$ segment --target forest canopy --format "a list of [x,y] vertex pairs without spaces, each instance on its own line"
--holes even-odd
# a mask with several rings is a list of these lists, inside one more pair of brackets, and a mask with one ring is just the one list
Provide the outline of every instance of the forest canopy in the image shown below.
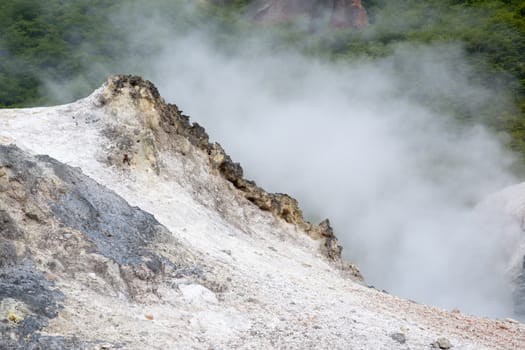
[[[343,62],[359,59],[375,60],[390,55],[398,44],[423,44],[460,43],[467,54],[468,62],[474,73],[472,77],[477,83],[501,86],[512,99],[512,105],[502,110],[490,111],[482,118],[470,115],[459,106],[451,106],[456,117],[467,122],[472,119],[481,120],[494,130],[506,132],[511,136],[509,147],[525,156],[525,2],[518,0],[364,0],[371,24],[363,30],[313,31],[297,26],[283,24],[276,27],[273,32],[280,41],[279,47],[294,48],[312,56]],[[0,4],[0,108],[22,107],[63,103],[86,95],[101,83],[108,74],[121,73],[120,59],[125,55],[133,55],[126,41],[131,27],[113,19],[120,13],[142,1],[80,0],[51,0],[44,2],[36,0],[3,0]],[[212,22],[219,28],[216,39],[218,44],[230,45],[240,33],[258,31],[257,25],[249,22],[243,12],[249,2],[245,0],[231,0],[220,6],[203,6],[197,19],[181,19],[186,27],[198,25],[197,20]],[[177,17],[177,5],[185,1],[152,0],[148,2],[148,8]],[[66,85],[70,93],[61,96],[50,91],[49,82]],[[139,55],[153,55],[156,48],[150,46]]]

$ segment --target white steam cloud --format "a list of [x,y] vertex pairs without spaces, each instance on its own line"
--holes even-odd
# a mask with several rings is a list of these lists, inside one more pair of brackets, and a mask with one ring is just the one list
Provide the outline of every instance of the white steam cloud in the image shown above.
[[[269,191],[288,193],[299,199],[307,216],[313,220],[329,217],[344,248],[345,257],[359,266],[368,283],[394,294],[426,303],[488,316],[508,316],[512,314],[512,288],[506,274],[510,257],[520,238],[520,227],[501,221],[494,211],[476,209],[476,205],[491,193],[518,181],[507,171],[514,159],[502,148],[500,139],[480,126],[466,126],[453,119],[446,106],[460,103],[462,109],[475,116],[482,108],[500,103],[492,92],[469,82],[470,73],[459,46],[398,47],[394,54],[382,60],[335,63],[306,57],[296,52],[274,50],[266,38],[233,38],[235,50],[228,53],[212,44],[210,31],[190,28],[173,32],[164,23],[174,20],[163,16],[130,19],[127,13],[126,21],[141,24],[130,39],[130,46],[138,50],[146,44],[162,47],[158,54],[138,71],[156,84],[167,101],[175,103],[195,120],[204,125],[213,139],[219,141],[237,162],[242,164],[247,176]],[[431,105],[421,98],[422,92],[433,99]],[[131,56],[129,66],[137,66]]]

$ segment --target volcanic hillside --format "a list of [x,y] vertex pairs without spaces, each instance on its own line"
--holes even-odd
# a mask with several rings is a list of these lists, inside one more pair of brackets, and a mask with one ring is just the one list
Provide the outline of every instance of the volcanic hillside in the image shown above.
[[174,105],[166,104],[152,84],[138,77],[114,76],[90,96],[74,103],[56,107],[0,110],[0,304],[0,349],[329,349],[525,349],[525,326],[511,319],[491,320],[466,316],[458,310],[447,311],[404,300],[367,286],[355,265],[341,260],[341,249],[327,219],[318,224],[306,222],[296,201],[287,195],[268,193],[243,177],[242,167],[232,161],[219,144],[210,142],[203,128],[193,123]]

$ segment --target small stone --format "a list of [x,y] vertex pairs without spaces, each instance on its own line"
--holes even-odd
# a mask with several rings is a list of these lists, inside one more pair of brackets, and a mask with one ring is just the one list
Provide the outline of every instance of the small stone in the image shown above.
[[147,320],[153,320],[154,318],[154,316],[150,314],[146,314],[145,317]]
[[405,344],[406,342],[406,338],[404,334],[402,333],[394,333],[390,335],[391,338],[396,341],[400,343],[401,344]]
[[0,144],[5,145],[15,144],[15,140],[13,138],[5,136],[0,136]]
[[11,322],[16,324],[20,323],[23,319],[23,317],[19,315],[12,311],[10,311],[7,316],[7,320]]
[[431,344],[432,348],[446,349],[450,349],[452,346],[449,340],[443,337],[441,337],[435,342]]
[[182,294],[185,300],[191,303],[198,303],[196,304],[203,303],[218,304],[218,300],[215,294],[204,286],[197,284],[192,284],[188,285],[179,285],[178,287]]

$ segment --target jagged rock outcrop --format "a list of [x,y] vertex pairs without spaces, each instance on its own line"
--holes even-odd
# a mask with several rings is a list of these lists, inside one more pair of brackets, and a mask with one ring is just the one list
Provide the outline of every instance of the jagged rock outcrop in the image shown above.
[[368,26],[368,18],[366,10],[363,5],[361,0],[258,0],[251,4],[248,11],[251,17],[260,22],[280,22],[290,20],[302,16],[306,17],[312,22],[319,21],[325,14],[329,14],[330,19],[329,22],[331,28],[349,28],[360,29]]
[[305,220],[296,200],[285,194],[276,194],[268,193],[256,185],[254,181],[244,179],[241,165],[232,161],[230,157],[218,143],[210,143],[204,128],[197,123],[190,123],[189,117],[181,113],[177,106],[172,104],[166,104],[153,84],[138,77],[122,75],[108,78],[106,92],[100,98],[100,103],[104,105],[124,97],[139,106],[139,110],[146,112],[141,114],[142,131],[134,130],[132,134],[117,127],[108,129],[106,133],[119,140],[115,143],[120,147],[112,151],[108,158],[109,162],[121,166],[134,165],[141,159],[147,159],[150,167],[158,173],[159,167],[157,153],[161,150],[168,150],[184,154],[188,153],[188,143],[202,151],[207,155],[210,167],[234,185],[246,199],[262,210],[270,212],[276,217],[296,226],[314,239],[323,241],[322,250],[325,255],[344,269],[350,271],[352,275],[361,278],[358,270],[354,265],[343,262],[341,258],[342,249],[327,219],[316,225]]

